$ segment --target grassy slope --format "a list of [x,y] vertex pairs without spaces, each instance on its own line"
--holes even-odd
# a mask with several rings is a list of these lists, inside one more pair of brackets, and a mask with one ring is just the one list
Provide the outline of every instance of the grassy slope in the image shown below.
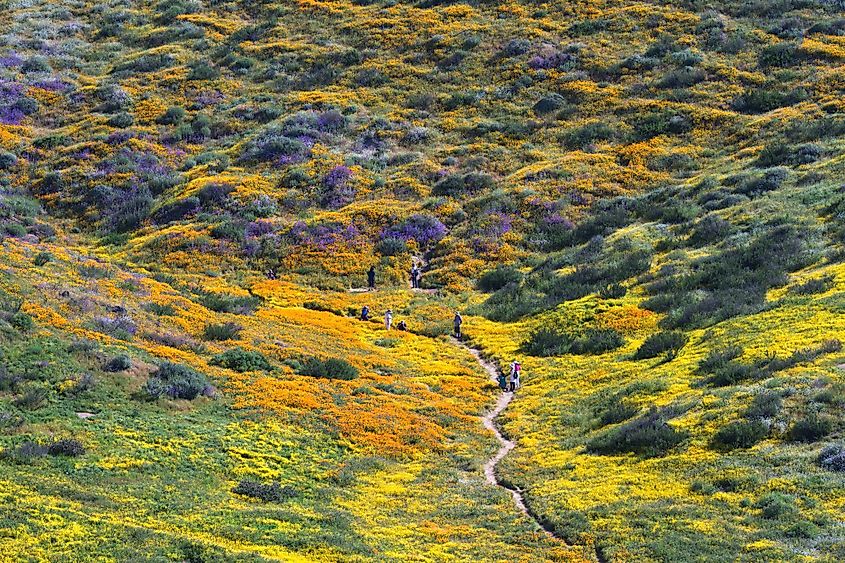
[[[794,444],[785,439],[793,423],[813,409],[836,418],[828,443],[841,432],[841,379],[835,354],[739,385],[713,387],[695,369],[709,351],[739,342],[746,361],[814,346],[839,335],[842,281],[835,204],[842,169],[841,33],[835,10],[811,2],[725,3],[717,14],[691,3],[586,2],[416,6],[303,0],[296,3],[140,3],[112,5],[9,3],[0,145],[18,158],[4,165],[4,291],[24,299],[51,365],[34,378],[48,393],[47,406],[29,412],[12,405],[22,390],[3,391],[2,408],[27,422],[2,434],[3,446],[78,434],[91,451],[79,460],[37,459],[30,465],[2,461],[6,506],[26,498],[32,512],[5,511],[16,550],[50,552],[49,533],[59,527],[84,557],[184,557],[193,548],[249,557],[400,558],[516,559],[580,557],[531,534],[504,496],[485,487],[476,468],[491,447],[473,418],[489,398],[470,359],[443,340],[408,334],[386,343],[377,329],[340,316],[366,303],[381,311],[389,305],[417,329],[436,336],[456,306],[511,323],[468,316],[468,330],[477,344],[506,364],[536,326],[615,328],[627,339],[624,348],[597,356],[525,357],[527,383],[505,426],[519,444],[502,468],[507,479],[525,488],[533,510],[578,544],[598,543],[608,560],[683,559],[694,549],[713,559],[841,558],[841,479],[813,464],[822,443]],[[723,297],[713,316],[679,325],[690,341],[671,361],[629,359],[642,341],[718,290],[698,284],[658,314],[647,309],[663,278],[680,288],[703,261],[772,237],[777,221],[795,224],[806,259],[781,269],[747,295]],[[670,423],[691,436],[662,458],[586,455],[583,444],[607,431],[598,421],[610,398],[622,392],[641,413],[653,405],[679,411]],[[155,361],[185,362],[211,375],[224,394],[218,401],[146,403],[135,395]],[[762,442],[748,450],[718,451],[710,439],[764,389],[777,391],[785,403]],[[360,381],[328,383],[298,376],[283,362],[316,352],[349,358],[364,374]],[[227,492],[243,475],[292,484],[299,495],[284,506],[257,505]],[[242,323],[241,340],[195,351],[160,345],[151,336],[170,333],[197,341],[207,322]],[[385,252],[378,240],[414,213],[434,217],[449,229],[441,240],[413,237],[395,252]],[[272,375],[240,374],[207,365],[211,355],[235,345],[264,352],[276,368]],[[460,293],[495,262],[515,263],[527,277],[486,304],[478,293]],[[260,295],[265,301],[252,316],[215,313],[202,306],[196,289]],[[428,250],[431,261],[425,283],[454,293],[410,297],[400,289],[410,256]],[[130,344],[100,335],[90,323],[119,303],[140,328]],[[285,160],[280,152],[249,159],[263,133],[280,127],[307,148]],[[342,292],[373,262],[391,290],[372,297]],[[482,173],[479,192],[432,193],[438,179]],[[820,294],[796,296],[777,288],[832,273],[834,285]],[[122,348],[135,358],[134,375],[102,373],[102,361]],[[6,364],[18,367],[30,341],[5,325]],[[77,398],[62,392],[79,371],[93,371],[101,384]],[[765,518],[759,501],[772,491],[788,495],[779,517]],[[619,195],[628,216],[615,223],[594,202]],[[67,353],[72,338],[95,339],[107,353]],[[598,280],[574,287],[570,276],[593,266],[604,268]],[[176,317],[155,317],[141,307],[149,302],[174,304]],[[36,194],[52,216],[40,216],[15,190]],[[636,250],[649,258],[643,269],[615,267]],[[627,287],[621,299],[596,296],[610,280]],[[740,271],[711,271],[742,284],[761,264]],[[588,223],[596,217],[608,223],[573,233],[555,225]],[[228,197],[204,198],[209,184],[230,185]],[[55,261],[33,267],[37,250],[51,251]],[[346,116],[341,126],[323,124],[333,108]],[[775,185],[753,184],[779,164]],[[161,119],[172,105],[187,109],[184,118]],[[76,408],[100,413],[88,423],[75,418]],[[710,233],[703,217],[728,222]],[[131,499],[135,526],[123,526]],[[354,202],[335,210],[338,193]],[[293,127],[289,117],[312,110]],[[763,247],[764,262],[778,251]]]

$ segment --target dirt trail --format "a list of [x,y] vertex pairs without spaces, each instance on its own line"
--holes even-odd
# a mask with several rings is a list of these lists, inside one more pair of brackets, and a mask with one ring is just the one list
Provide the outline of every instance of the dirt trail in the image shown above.
[[[534,514],[526,506],[522,492],[503,483],[496,477],[496,465],[515,447],[515,443],[504,436],[495,423],[496,418],[505,410],[513,399],[514,394],[510,392],[502,392],[493,409],[486,413],[482,418],[483,425],[495,435],[501,446],[497,452],[484,464],[483,469],[486,479],[490,484],[504,488],[510,492],[518,509],[524,514],[536,522],[539,527],[549,536],[559,539],[551,530],[544,526]],[[469,346],[453,338],[456,343],[470,352],[487,373],[491,381],[498,387],[498,368],[490,361],[484,358],[478,349]]]
[[[524,515],[532,519],[543,532],[549,537],[569,545],[564,539],[556,535],[553,530],[548,527],[527,507],[522,491],[499,480],[496,474],[496,466],[505,456],[515,448],[515,443],[504,436],[495,423],[496,419],[508,406],[514,398],[514,394],[510,392],[502,392],[494,407],[482,417],[483,426],[494,433],[501,446],[497,452],[484,464],[483,471],[487,481],[492,485],[500,487],[510,492],[517,507]],[[487,373],[491,381],[497,386],[499,371],[495,364],[482,356],[480,351],[454,338],[451,339],[458,345],[469,351],[480,365]],[[595,559],[601,563],[605,563],[606,559],[600,549],[595,549]]]

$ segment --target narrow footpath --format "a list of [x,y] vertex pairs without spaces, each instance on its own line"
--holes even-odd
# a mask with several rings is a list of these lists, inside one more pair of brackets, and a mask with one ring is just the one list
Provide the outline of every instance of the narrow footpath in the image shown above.
[[[553,530],[542,522],[527,506],[522,491],[500,481],[496,474],[496,466],[505,456],[515,448],[515,443],[504,436],[496,424],[496,419],[510,404],[514,397],[514,393],[503,391],[500,395],[494,407],[482,417],[483,426],[494,433],[501,446],[495,454],[484,464],[483,471],[488,483],[502,488],[510,492],[516,506],[524,515],[533,520],[546,535],[565,544],[570,545],[562,538],[556,535]],[[471,353],[478,363],[487,373],[491,381],[498,387],[498,377],[499,371],[495,364],[483,357],[480,351],[453,337],[453,342]],[[595,554],[596,561],[603,563],[606,559],[600,549],[596,547]]]

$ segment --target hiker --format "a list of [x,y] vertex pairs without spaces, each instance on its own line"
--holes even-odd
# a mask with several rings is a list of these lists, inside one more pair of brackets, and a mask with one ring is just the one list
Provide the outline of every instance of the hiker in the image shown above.
[[371,266],[367,274],[368,284],[369,289],[374,290],[375,288],[375,280],[376,276],[375,267]]
[[516,360],[514,360],[511,365],[510,384],[510,391],[515,392],[520,386],[521,364]]
[[369,306],[364,305],[361,311],[360,321],[368,321],[370,320],[369,316],[370,312]]
[[506,375],[502,372],[500,371],[498,375],[498,384],[500,388],[502,391],[506,391],[508,387],[508,379]]
[[385,314],[385,322],[386,330],[390,330],[391,329],[393,317],[392,310],[388,309],[386,313]]
[[453,321],[454,327],[454,333],[456,338],[460,340],[462,339],[462,333],[461,328],[463,321],[462,317],[460,313],[456,311],[455,316]]
[[420,271],[417,265],[415,263],[412,268],[410,273],[410,277],[412,289],[419,289],[419,285]]
[[407,331],[408,329],[407,324],[405,320],[401,320],[397,325],[397,329],[401,331]]

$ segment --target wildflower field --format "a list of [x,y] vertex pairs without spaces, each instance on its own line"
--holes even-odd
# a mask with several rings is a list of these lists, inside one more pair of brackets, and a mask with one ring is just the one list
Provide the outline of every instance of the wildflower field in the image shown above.
[[[2,0],[0,39],[0,548],[1,561],[840,561],[845,559],[845,225],[845,66],[845,4],[836,0],[629,1],[425,0],[105,0]],[[501,395],[467,345],[506,372],[514,359],[523,365],[522,386],[495,422],[515,447],[495,465],[496,486],[485,480],[484,467],[502,445],[480,422]],[[463,314],[463,343],[450,338],[455,312]],[[422,266],[422,288],[409,288],[411,265]],[[386,310],[410,329],[385,330]],[[375,290],[366,290],[370,267],[376,271]]]

